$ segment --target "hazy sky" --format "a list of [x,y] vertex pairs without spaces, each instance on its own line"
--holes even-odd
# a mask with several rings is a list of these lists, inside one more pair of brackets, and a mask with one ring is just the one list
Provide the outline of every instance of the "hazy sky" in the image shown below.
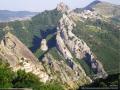
[[[63,2],[70,6],[72,8],[78,8],[83,7],[87,5],[91,2],[95,0],[0,0],[0,10],[6,10],[19,11],[24,10],[31,11],[40,12],[44,10],[47,10],[54,9],[59,2]],[[120,6],[120,0],[102,0],[100,1],[105,1],[110,2],[115,4],[119,4]]]

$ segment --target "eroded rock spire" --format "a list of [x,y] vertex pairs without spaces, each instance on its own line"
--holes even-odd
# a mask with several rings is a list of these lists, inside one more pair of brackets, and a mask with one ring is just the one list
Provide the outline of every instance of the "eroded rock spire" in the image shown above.
[[67,5],[62,2],[58,4],[56,9],[61,12],[63,13],[71,11],[70,10],[70,9]]
[[107,76],[107,74],[104,69],[101,63],[102,62],[99,62],[93,53],[90,49],[89,47],[84,40],[83,40],[79,38],[72,32],[76,26],[75,22],[72,19],[70,14],[72,13],[66,14],[64,13],[62,17],[59,21],[58,28],[57,26],[58,31],[56,39],[58,48],[59,50],[65,58],[70,59],[72,63],[74,63],[74,59],[73,61],[72,58],[71,59],[67,57],[71,57],[73,56],[73,53],[76,57],[77,58],[80,60],[84,58],[85,58],[85,62],[90,66],[91,69],[92,67],[93,72],[95,72],[97,78],[103,78]]
[[43,51],[47,51],[48,49],[47,43],[46,39],[42,39],[41,44],[41,50]]

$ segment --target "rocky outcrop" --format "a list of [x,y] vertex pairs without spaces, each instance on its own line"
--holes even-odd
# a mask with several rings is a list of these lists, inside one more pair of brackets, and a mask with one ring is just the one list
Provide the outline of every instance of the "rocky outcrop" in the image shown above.
[[71,20],[70,20],[68,16],[64,14],[63,15],[63,16],[60,21],[59,24],[58,28],[58,32],[57,37],[59,35],[61,38],[61,40],[58,41],[60,41],[63,40],[66,46],[68,46],[68,47],[71,51],[75,53],[76,57],[80,59],[83,58],[85,51],[90,52],[90,48],[88,47],[84,41],[75,36],[72,32],[73,28],[77,25]]
[[45,71],[44,67],[42,65],[38,60],[27,47],[18,40],[18,38],[17,38],[13,35],[11,33],[7,33],[2,41],[1,40],[0,47],[0,54],[1,58],[5,58],[3,59],[8,61],[7,62],[11,65],[9,66],[15,71],[16,71],[20,69],[25,70],[27,72],[31,72],[39,77],[41,81],[45,82],[49,80],[49,77]]
[[59,60],[61,61],[54,59],[54,57],[49,53],[48,52],[42,60],[43,64],[46,69],[52,80],[56,80],[62,84],[65,88],[68,88],[65,90],[69,90],[69,89],[73,90],[79,87],[79,85],[83,86],[82,85],[91,83],[91,79],[88,77],[87,77],[85,73],[79,64],[74,63],[74,70],[66,64],[64,60]]
[[[73,60],[74,59],[72,55],[71,51],[75,50],[74,49],[75,44],[74,41],[72,41],[69,39],[74,37],[72,36],[75,36],[72,32],[73,27],[77,25],[74,22],[68,18],[66,14],[63,14],[63,16],[60,20],[58,24],[57,31],[58,29],[56,36],[56,45],[58,49],[64,57],[67,60],[63,62],[66,62],[66,64],[62,63],[61,64],[67,67],[68,69],[69,67],[70,72],[68,70],[64,69],[62,69],[63,71],[61,73],[65,72],[63,73],[65,74],[61,75],[59,75],[63,77],[59,77],[65,81],[63,82],[65,82],[69,85],[68,81],[69,82],[72,82],[74,87],[75,86],[76,86],[77,83],[79,83],[79,85],[83,85],[91,82],[93,81],[87,76],[86,76],[85,72],[82,67]],[[64,80],[63,75],[65,75],[66,75],[68,79],[69,80],[65,79],[67,80]],[[75,73],[70,76],[68,76],[70,75],[65,73],[69,73],[67,72],[71,73],[73,73],[73,72]],[[79,53],[75,52],[77,53],[75,54],[81,54]],[[86,81],[88,82],[84,82],[84,80]],[[79,55],[78,55],[78,56],[82,57]],[[65,70],[67,71],[64,71]],[[75,76],[76,75],[78,76]]]
[[80,59],[85,58],[85,61],[90,67],[95,72],[96,76],[100,78],[108,76],[107,75],[107,74],[104,69],[102,65],[97,59],[92,52],[85,42],[81,39],[79,39],[73,32],[72,34],[73,27],[74,29],[76,25],[73,19],[74,17],[71,15],[69,15],[73,13],[65,14],[64,12],[63,15],[59,22],[57,29],[57,37],[56,35],[57,46],[59,50],[66,59],[69,59],[74,63],[73,59],[72,61],[72,56],[71,52],[72,53],[76,56],[76,58]]
[[40,50],[41,49],[43,51],[47,51],[48,49],[48,48],[47,44],[46,39],[42,39],[41,44]]
[[63,13],[71,11],[70,10],[70,8],[62,2],[59,4],[58,4],[56,9],[61,12]]
[[73,59],[73,58],[70,51],[69,50],[65,44],[62,38],[61,37],[59,32],[58,31],[56,38],[57,43],[57,47],[58,47],[61,52],[62,50],[62,53],[66,60],[67,59]]

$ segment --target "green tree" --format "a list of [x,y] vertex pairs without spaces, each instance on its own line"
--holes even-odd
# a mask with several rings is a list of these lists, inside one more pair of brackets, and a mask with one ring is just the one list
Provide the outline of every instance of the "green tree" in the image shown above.
[[44,84],[43,83],[39,81],[39,78],[33,74],[31,73],[26,73],[25,71],[21,70],[20,69],[17,73],[17,74],[13,81],[14,87],[15,88],[32,88],[36,90],[39,90],[40,86]]
[[[12,70],[7,66],[8,65],[0,62],[0,88],[10,88],[14,85],[11,83],[14,77],[14,72],[13,74]],[[0,61],[2,61],[1,59]]]

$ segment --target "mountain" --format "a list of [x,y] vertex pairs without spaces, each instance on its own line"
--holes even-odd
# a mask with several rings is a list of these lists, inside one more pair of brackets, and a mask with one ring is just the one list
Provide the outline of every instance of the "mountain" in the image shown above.
[[86,10],[92,10],[98,13],[99,14],[101,14],[105,16],[110,17],[120,16],[120,5],[115,5],[107,2],[96,0],[84,8]]
[[38,12],[34,12],[24,11],[14,11],[4,10],[0,10],[0,22],[5,22],[18,20],[22,20],[29,19],[33,16],[36,16],[34,15],[38,14]]
[[[4,37],[5,38],[1,41],[0,48],[0,55],[2,59],[7,60],[8,64],[9,63],[11,68],[13,68],[13,71],[17,71],[19,69],[25,70],[27,72],[31,72],[38,76],[40,77],[38,78],[41,78],[43,82],[46,82],[47,78],[48,80],[48,75],[46,74],[44,69],[43,67],[36,57],[32,54],[30,50],[28,50],[26,46],[20,42],[18,38],[15,37],[15,36],[8,32]],[[44,78],[43,76],[44,74]]]
[[[27,72],[30,72],[36,75],[41,79],[39,80],[47,84],[53,82],[58,82],[63,88],[67,90],[71,89],[74,90],[81,86],[88,85],[97,80],[101,79],[105,80],[110,75],[119,74],[119,63],[118,65],[119,59],[119,46],[120,44],[119,39],[120,31],[119,27],[120,21],[116,21],[110,18],[108,18],[101,14],[93,10],[81,10],[80,12],[76,12],[76,10],[71,10],[68,6],[63,3],[59,3],[55,9],[48,11],[46,10],[31,18],[31,20],[17,21],[5,23],[0,23],[0,38],[1,42],[0,47],[1,47],[0,56],[3,60],[7,60],[13,70],[23,69]],[[107,82],[106,86],[109,86]],[[16,67],[18,64],[19,68]],[[119,83],[116,81],[117,85]]]

